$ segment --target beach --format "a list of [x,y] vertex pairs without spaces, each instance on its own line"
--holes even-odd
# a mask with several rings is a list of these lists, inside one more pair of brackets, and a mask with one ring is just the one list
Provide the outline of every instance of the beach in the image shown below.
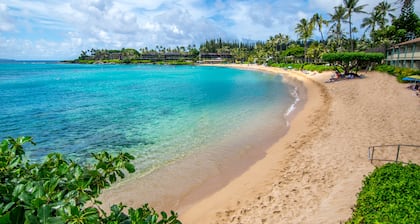
[[[364,177],[376,167],[368,161],[368,147],[376,145],[397,144],[419,144],[420,121],[414,118],[420,113],[420,99],[410,90],[406,88],[407,84],[399,84],[394,77],[378,72],[361,72],[366,78],[339,81],[331,83],[325,83],[330,77],[331,72],[319,73],[305,73],[260,66],[251,68],[301,77],[307,89],[308,98],[303,110],[294,118],[287,134],[267,150],[266,156],[251,166],[247,171],[213,194],[180,211],[180,218],[186,224],[199,223],[340,223],[351,217],[352,207],[356,201],[356,195],[360,189]],[[406,150],[406,158],[420,163],[418,151]],[[250,69],[251,66],[233,65],[243,69]]]
[[[420,123],[418,119],[413,119],[420,113],[420,98],[406,88],[407,84],[399,84],[393,76],[375,72],[361,72],[365,78],[326,83],[332,72],[317,73],[313,72],[303,72],[270,67],[251,65],[218,65],[244,69],[249,69],[283,75],[292,79],[296,79],[304,85],[306,97],[298,112],[291,117],[289,130],[272,145],[261,145],[263,152],[247,155],[245,162],[240,160],[230,161],[237,169],[222,175],[214,176],[205,181],[199,186],[186,192],[174,182],[166,181],[172,170],[182,168],[180,164],[172,164],[160,171],[168,176],[155,175],[149,178],[162,178],[162,184],[168,185],[165,192],[155,192],[153,186],[147,186],[148,180],[143,178],[122,183],[104,193],[101,198],[104,202],[104,207],[121,201],[129,206],[136,207],[147,202],[158,209],[172,209],[179,213],[181,221],[186,224],[205,223],[339,223],[349,218],[364,176],[373,170],[375,166],[368,159],[368,147],[373,145],[396,144],[419,144]],[[402,158],[420,162],[419,153],[402,150]],[[200,158],[193,158],[190,162],[196,162],[197,172],[192,176],[186,176],[181,178],[200,178],[200,173],[209,171],[200,169]],[[159,183],[155,179],[150,183]]]

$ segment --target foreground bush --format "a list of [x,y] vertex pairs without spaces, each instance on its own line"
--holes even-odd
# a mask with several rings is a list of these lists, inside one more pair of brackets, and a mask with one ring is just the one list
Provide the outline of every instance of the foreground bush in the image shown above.
[[415,164],[402,165],[401,163],[391,163],[375,169],[363,182],[363,186],[361,191],[358,195],[357,203],[354,210],[352,217],[347,223],[420,223],[420,166]]
[[146,205],[141,208],[135,209],[130,208],[127,215],[122,210],[127,207],[121,204],[112,206],[110,214],[106,214],[99,206],[101,202],[96,199],[104,188],[108,187],[119,178],[125,178],[125,171],[132,173],[136,170],[130,161],[135,158],[126,152],[113,156],[105,152],[92,154],[97,163],[89,167],[83,167],[72,161],[65,160],[60,153],[49,154],[43,163],[31,163],[25,158],[24,143],[34,143],[31,137],[21,137],[16,139],[10,138],[3,140],[0,145],[0,223],[100,223],[165,223],[176,224],[181,222],[177,220],[177,215],[173,211],[169,217],[164,211],[160,215]]

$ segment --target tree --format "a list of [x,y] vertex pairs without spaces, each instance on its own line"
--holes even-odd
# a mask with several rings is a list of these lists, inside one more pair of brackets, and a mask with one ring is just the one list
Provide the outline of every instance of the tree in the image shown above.
[[328,26],[328,21],[323,19],[323,17],[318,13],[316,13],[316,15],[315,13],[311,19],[311,23],[313,23],[315,27],[316,25],[318,28],[319,33],[320,31],[321,37],[321,41],[324,41],[324,39],[322,31],[322,26],[324,25]]
[[291,44],[286,50],[281,53],[281,55],[285,60],[287,62],[295,62],[297,61],[293,59],[299,59],[303,57],[304,57],[304,48],[295,44]]
[[308,57],[312,59],[315,63],[318,63],[321,58],[321,55],[326,52],[325,44],[317,42],[313,42],[308,49],[307,54]]
[[10,138],[3,140],[0,144],[0,223],[76,223],[80,224],[87,223],[159,223],[178,224],[177,214],[172,211],[170,216],[162,212],[161,217],[151,208],[146,205],[137,209],[129,208],[128,215],[123,212],[125,205],[112,205],[110,214],[106,214],[99,206],[101,202],[96,199],[104,188],[108,187],[119,178],[125,178],[125,171],[131,173],[135,171],[134,165],[130,161],[135,158],[126,152],[113,156],[106,152],[92,154],[97,163],[86,168],[72,161],[65,160],[61,154],[55,153],[49,154],[43,163],[31,163],[25,158],[24,143],[34,143],[31,137],[20,137],[16,139]]
[[304,40],[304,54],[305,62],[307,62],[306,54],[307,48],[307,42],[309,38],[313,35],[313,31],[314,27],[312,23],[308,22],[305,18],[302,18],[298,24],[296,26],[295,31],[302,40]]
[[398,19],[394,21],[394,26],[395,24],[397,30],[401,30],[399,29],[405,30],[406,33],[404,39],[400,41],[404,41],[408,40],[416,38],[415,37],[420,35],[419,21],[419,17],[415,14],[414,9],[414,0],[400,0],[400,2],[402,2],[401,14],[399,18]]
[[333,14],[329,14],[331,18],[330,22],[332,22],[333,23],[330,29],[330,30],[332,33],[332,39],[334,39],[337,43],[339,49],[341,49],[342,45],[343,33],[341,25],[342,25],[342,21],[344,21],[346,12],[344,7],[341,5],[334,7],[334,12]]
[[369,14],[370,16],[363,19],[361,26],[362,28],[366,28],[365,33],[369,30],[370,32],[371,38],[372,36],[372,35],[375,31],[376,27],[379,22],[380,17],[379,13],[375,10]]
[[375,42],[378,40],[375,38],[375,32],[377,27],[380,29],[385,29],[385,25],[390,21],[387,18],[388,16],[392,18],[394,21],[395,17],[391,12],[395,11],[395,8],[392,8],[391,4],[386,1],[381,1],[378,5],[374,7],[373,11],[369,14],[369,17],[364,18],[361,25],[362,28],[366,28],[365,33],[369,30],[371,39]]
[[377,24],[379,24],[380,28],[383,29],[388,21],[387,16],[389,16],[393,19],[395,19],[395,17],[391,12],[395,11],[397,9],[393,8],[392,8],[391,4],[386,1],[381,1],[376,7],[375,5],[374,11],[377,16],[376,18],[377,20]]
[[354,49],[352,38],[352,27],[353,29],[352,22],[352,14],[355,13],[365,13],[363,10],[364,7],[368,5],[366,4],[362,5],[358,5],[359,1],[360,0],[343,0],[345,11],[346,9],[346,17],[348,18],[349,28],[349,32],[351,44],[351,51],[355,50]]
[[323,60],[332,64],[337,67],[340,67],[343,71],[344,69],[344,75],[347,75],[353,70],[357,72],[361,66],[366,66],[370,63],[379,63],[383,60],[384,56],[384,54],[380,53],[375,53],[355,52],[343,52],[339,53],[327,53],[323,54],[322,58]]

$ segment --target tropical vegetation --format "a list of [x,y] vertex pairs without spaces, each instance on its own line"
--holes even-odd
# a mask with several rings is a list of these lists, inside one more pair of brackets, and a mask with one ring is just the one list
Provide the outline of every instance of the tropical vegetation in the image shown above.
[[164,212],[158,213],[146,204],[140,208],[135,209],[129,208],[126,215],[126,206],[121,204],[112,206],[107,214],[101,207],[101,202],[98,197],[102,191],[120,178],[124,178],[127,173],[132,173],[136,170],[131,162],[135,157],[127,153],[120,153],[116,155],[111,155],[106,152],[91,154],[96,162],[88,166],[82,166],[73,161],[65,159],[61,154],[53,153],[47,156],[43,162],[37,163],[32,163],[25,157],[24,144],[29,143],[35,144],[31,137],[7,138],[0,143],[0,223],[8,224],[33,223],[47,224],[68,223],[78,224],[91,223],[123,223],[178,224],[177,214],[171,211],[170,216]]
[[[371,12],[366,12],[367,4],[360,4],[359,0],[343,0],[341,4],[333,7],[333,12],[325,19],[318,12],[308,18],[301,18],[296,24],[295,29],[298,39],[294,40],[287,35],[280,33],[270,37],[265,41],[248,42],[234,41],[226,41],[219,38],[207,40],[198,47],[194,45],[174,47],[174,48],[159,46],[151,48],[111,50],[97,49],[82,51],[80,57],[73,61],[79,63],[155,63],[178,64],[191,64],[208,59],[212,60],[216,59],[222,62],[270,64],[289,63],[326,63],[322,59],[322,55],[326,53],[347,52],[358,52],[371,51],[384,53],[386,48],[394,44],[409,40],[420,36],[420,20],[414,11],[414,0],[397,0],[398,4],[384,0],[374,7]],[[360,27],[354,26],[353,20],[356,14],[365,15]],[[313,39],[316,32],[321,36],[320,40]],[[359,28],[363,31],[359,37],[355,37],[355,33],[359,32]],[[324,38],[323,30],[328,30]],[[396,15],[399,10],[399,16]]]
[[348,75],[352,70],[358,71],[361,67],[365,67],[372,66],[372,63],[379,63],[383,60],[384,56],[382,53],[375,53],[355,52],[341,52],[337,53],[325,53],[323,56],[323,60],[330,63],[344,71],[344,75]]
[[358,198],[351,218],[346,223],[420,223],[420,166],[415,164],[390,163],[376,169],[368,176],[364,179],[362,189],[358,194]]

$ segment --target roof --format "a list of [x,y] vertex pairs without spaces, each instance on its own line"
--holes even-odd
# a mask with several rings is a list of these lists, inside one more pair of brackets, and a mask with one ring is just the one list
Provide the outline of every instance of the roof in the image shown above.
[[396,44],[396,46],[400,46],[409,44],[416,43],[420,42],[420,38],[416,38],[414,39],[400,43]]

